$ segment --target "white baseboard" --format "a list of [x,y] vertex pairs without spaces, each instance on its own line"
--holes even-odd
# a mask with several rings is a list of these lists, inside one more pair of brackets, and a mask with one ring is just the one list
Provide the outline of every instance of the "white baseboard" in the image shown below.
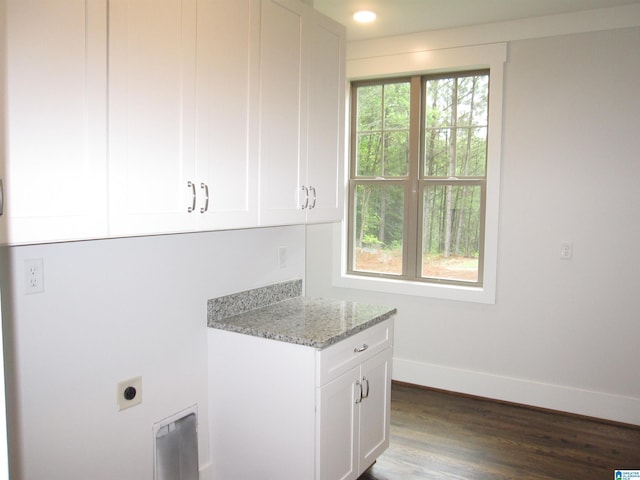
[[572,387],[537,382],[515,378],[412,361],[399,358],[393,358],[393,379],[397,381],[477,396],[588,416],[636,425],[640,425],[640,398],[629,397],[593,391],[577,389]]
[[213,480],[213,471],[211,463],[209,463],[203,466],[200,466],[199,471],[199,480]]

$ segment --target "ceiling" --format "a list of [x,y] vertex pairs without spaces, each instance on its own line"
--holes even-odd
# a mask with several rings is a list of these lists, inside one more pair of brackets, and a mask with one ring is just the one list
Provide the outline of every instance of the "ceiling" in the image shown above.
[[[512,20],[633,4],[640,4],[640,0],[313,0],[313,7],[347,27],[347,41],[354,41],[395,35]],[[362,9],[373,10],[379,15],[375,23],[360,25],[351,19],[354,12]]]

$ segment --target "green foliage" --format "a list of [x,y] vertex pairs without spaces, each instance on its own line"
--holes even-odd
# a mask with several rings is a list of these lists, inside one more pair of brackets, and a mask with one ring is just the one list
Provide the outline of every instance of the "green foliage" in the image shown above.
[[356,167],[357,175],[363,177],[381,177],[406,176],[408,172],[408,146],[410,107],[410,83],[406,82],[358,87],[357,126],[356,138],[357,144]]

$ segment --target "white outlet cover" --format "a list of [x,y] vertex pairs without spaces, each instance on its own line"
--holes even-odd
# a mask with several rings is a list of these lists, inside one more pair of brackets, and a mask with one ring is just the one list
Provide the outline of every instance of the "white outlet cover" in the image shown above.
[[[142,400],[142,380],[140,376],[117,383],[117,404],[120,411],[131,407],[140,404]],[[130,387],[132,387],[136,389],[135,397],[131,399],[127,399],[125,396],[125,390]]]
[[573,253],[573,243],[570,241],[565,241],[560,243],[560,259],[568,260],[572,259]]
[[27,259],[24,261],[25,289],[25,293],[29,294],[40,293],[44,293],[44,267],[42,258],[38,258],[34,259]]

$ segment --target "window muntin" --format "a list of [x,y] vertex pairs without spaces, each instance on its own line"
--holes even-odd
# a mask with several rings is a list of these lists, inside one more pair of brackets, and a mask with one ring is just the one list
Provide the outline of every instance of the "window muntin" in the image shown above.
[[452,74],[352,83],[352,143],[349,196],[348,274],[395,278],[432,283],[445,283],[469,286],[482,286],[487,151],[489,71],[477,71]]

